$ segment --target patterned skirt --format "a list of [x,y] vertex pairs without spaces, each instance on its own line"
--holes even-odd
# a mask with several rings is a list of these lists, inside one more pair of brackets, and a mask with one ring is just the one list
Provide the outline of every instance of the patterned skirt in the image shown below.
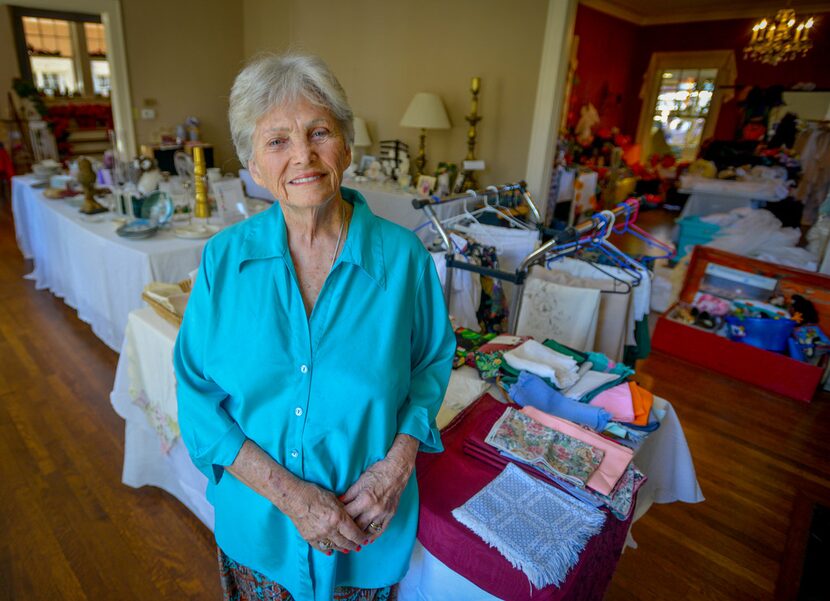
[[[291,594],[276,582],[270,580],[262,574],[246,567],[227,556],[221,549],[217,547],[220,572],[220,577],[224,595],[224,601],[293,601]],[[397,601],[397,584],[387,587],[376,589],[365,589],[353,587],[336,587],[333,601]]]

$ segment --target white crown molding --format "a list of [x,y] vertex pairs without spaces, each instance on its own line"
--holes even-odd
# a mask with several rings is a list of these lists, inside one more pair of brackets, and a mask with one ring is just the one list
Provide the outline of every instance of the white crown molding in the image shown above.
[[[675,12],[659,15],[645,15],[617,5],[612,0],[579,0],[580,4],[640,26],[644,26],[720,20],[761,18],[767,16],[771,16],[785,5],[750,6],[736,7],[725,6],[716,10],[700,11]],[[805,15],[830,12],[830,4],[820,2],[795,6],[798,15]]]
[[604,13],[638,25],[645,25],[645,20],[643,15],[629,10],[628,8],[621,7],[606,0],[579,0],[579,4],[584,5]]

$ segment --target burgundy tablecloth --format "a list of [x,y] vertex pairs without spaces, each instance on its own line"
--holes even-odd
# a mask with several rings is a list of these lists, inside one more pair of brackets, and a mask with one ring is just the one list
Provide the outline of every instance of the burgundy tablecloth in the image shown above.
[[451,515],[452,510],[462,505],[498,475],[502,470],[463,453],[463,441],[472,433],[487,433],[506,407],[490,395],[484,395],[458,416],[442,433],[445,452],[438,454],[420,453],[417,462],[417,476],[420,493],[420,515],[418,539],[429,552],[451,569],[491,594],[506,600],[567,600],[580,601],[601,600],[612,577],[630,525],[630,520],[620,521],[608,513],[603,530],[589,541],[578,562],[560,588],[554,586],[532,590],[525,574],[512,566],[498,551],[490,547]]

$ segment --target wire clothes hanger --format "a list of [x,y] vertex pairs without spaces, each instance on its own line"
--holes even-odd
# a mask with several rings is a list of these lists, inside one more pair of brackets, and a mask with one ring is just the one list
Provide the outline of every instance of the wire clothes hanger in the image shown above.
[[[563,257],[571,255],[576,259],[584,262],[610,279],[614,281],[614,290],[599,290],[605,294],[629,294],[632,289],[632,282],[622,278],[601,267],[595,262],[580,256],[579,251],[592,246],[596,238],[603,238],[609,235],[609,219],[613,219],[613,212],[610,217],[605,214],[599,214],[594,216],[595,221],[599,222],[598,229],[590,235],[571,243],[552,248],[553,254],[548,256],[545,262],[546,268],[550,269],[553,263]],[[639,279],[635,279],[635,285],[639,284]],[[626,275],[636,276],[626,271]]]
[[592,247],[603,253],[614,265],[625,273],[628,277],[632,278],[632,283],[635,287],[640,285],[644,268],[643,266],[621,251],[608,241],[608,239],[613,230],[615,215],[613,211],[604,210],[597,215],[595,217],[603,222],[597,235],[592,240]]
[[[468,200],[468,196],[474,201],[478,201],[479,195],[475,190],[468,189],[462,201],[462,213],[441,221],[441,226],[452,229],[453,225],[463,226],[465,221],[469,222],[480,227],[470,229],[466,227],[463,230],[461,227],[457,228],[459,232],[472,234],[487,240],[479,240],[479,242],[483,242],[492,246],[497,246],[497,242],[487,232],[486,228],[481,227],[482,225],[476,217],[482,213],[484,207],[470,211],[467,204]],[[453,240],[453,244],[457,252],[464,254],[459,246]]]
[[640,203],[635,199],[629,199],[624,202],[617,205],[625,210],[625,221],[619,226],[613,229],[617,233],[628,233],[643,241],[651,247],[663,251],[664,255],[654,256],[652,255],[643,257],[643,261],[651,261],[659,259],[673,259],[676,255],[676,248],[672,245],[666,243],[660,240],[638,226],[635,223],[639,214],[639,209]]

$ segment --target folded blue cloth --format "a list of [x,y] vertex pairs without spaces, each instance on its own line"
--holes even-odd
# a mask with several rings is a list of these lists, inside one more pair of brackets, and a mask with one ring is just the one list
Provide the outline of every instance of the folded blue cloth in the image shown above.
[[541,378],[529,372],[522,371],[519,375],[517,382],[510,387],[509,392],[511,399],[522,406],[529,405],[545,412],[588,427],[596,431],[603,431],[607,424],[612,418],[611,414],[604,409],[576,401],[565,396],[550,386]]

